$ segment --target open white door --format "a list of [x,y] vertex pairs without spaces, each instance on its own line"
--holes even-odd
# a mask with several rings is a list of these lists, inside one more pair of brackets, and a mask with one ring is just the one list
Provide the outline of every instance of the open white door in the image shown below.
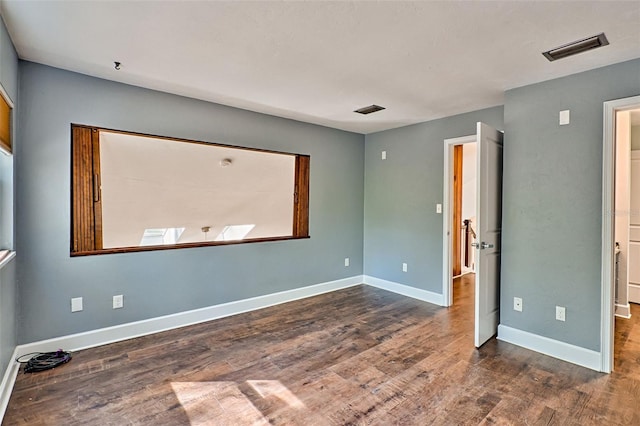
[[478,122],[477,127],[477,216],[477,239],[475,307],[475,346],[479,347],[496,334],[499,321],[500,293],[501,223],[503,137],[502,133],[483,123]]

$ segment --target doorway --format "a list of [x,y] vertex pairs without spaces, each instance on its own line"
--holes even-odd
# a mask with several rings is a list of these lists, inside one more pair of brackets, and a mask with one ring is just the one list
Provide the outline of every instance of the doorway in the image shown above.
[[[632,171],[632,154],[634,146],[640,151],[640,141],[632,140],[632,119],[637,121],[640,128],[640,96],[604,102],[603,184],[602,253],[601,302],[601,351],[602,361],[601,372],[612,372],[614,365],[615,317],[628,318],[631,312],[629,295],[635,290],[631,284],[635,281],[640,281],[640,276],[636,277],[638,271],[633,270],[639,263],[630,258],[640,256],[640,199],[631,200],[632,174],[640,173],[640,170]],[[635,138],[640,139],[640,134]],[[635,288],[640,288],[640,283]]]
[[[446,306],[450,306],[454,303],[453,292],[453,284],[454,278],[462,275],[462,265],[466,260],[463,252],[466,248],[467,241],[464,241],[463,230],[463,206],[464,202],[463,191],[465,174],[464,169],[465,162],[464,157],[465,146],[477,148],[477,139],[476,134],[462,137],[445,140],[444,207],[443,212],[444,232],[443,230],[444,250],[443,293]],[[477,169],[473,168],[474,178],[477,179]],[[473,195],[474,201],[476,201],[476,194]],[[475,214],[475,207],[472,212]]]
[[475,250],[473,246],[476,242],[476,194],[477,178],[476,174],[477,158],[477,142],[474,136],[473,141],[463,144],[453,145],[453,164],[449,178],[452,182],[451,205],[449,216],[451,223],[450,236],[451,240],[450,255],[452,261],[449,286],[451,297],[451,305],[460,312],[460,316],[469,322],[474,321],[475,277]]
[[474,246],[477,236],[475,231],[477,218],[476,210],[477,204],[476,200],[477,178],[477,141],[452,146],[453,148],[453,166],[449,177],[452,181],[451,208],[450,216],[451,222],[451,247],[452,269],[451,274],[454,281],[453,293],[458,285],[456,278],[460,278],[464,275],[472,275],[464,280],[457,280],[461,282],[467,282],[474,278],[475,270],[475,253]]
[[[502,155],[503,137],[502,133],[483,123],[478,122],[476,135],[467,136],[444,140],[444,147],[443,250],[443,298],[445,307],[454,304],[453,289],[455,259],[458,255],[463,258],[463,242],[469,245],[468,251],[474,253],[468,257],[476,277],[473,281],[474,307],[474,344],[478,348],[496,334],[499,321],[500,293],[500,260],[502,173]],[[476,226],[472,231],[477,235],[473,240],[471,230],[468,237],[465,225],[465,236],[461,235],[463,230],[462,203],[453,201],[455,194],[460,200],[462,192],[454,190],[455,183],[461,188],[463,177],[460,171],[465,165],[455,161],[456,153],[461,156],[459,146],[463,147],[474,143],[476,148],[475,171],[475,208]],[[459,236],[460,244],[454,244],[454,235]],[[460,213],[455,212],[454,204]]]

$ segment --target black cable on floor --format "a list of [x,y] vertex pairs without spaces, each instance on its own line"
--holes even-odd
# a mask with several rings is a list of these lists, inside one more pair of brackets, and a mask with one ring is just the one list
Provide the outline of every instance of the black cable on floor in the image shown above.
[[[16,359],[17,363],[26,364],[24,371],[26,373],[39,372],[54,368],[70,361],[72,357],[70,352],[66,352],[61,349],[55,352],[49,352],[43,353],[39,352],[31,353],[20,356]],[[28,356],[32,357],[26,361],[21,360]]]

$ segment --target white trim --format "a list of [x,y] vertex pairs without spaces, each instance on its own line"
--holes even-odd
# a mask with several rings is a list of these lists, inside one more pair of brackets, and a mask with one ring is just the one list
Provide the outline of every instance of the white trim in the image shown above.
[[630,283],[628,285],[628,298],[630,302],[635,303],[640,303],[640,284]]
[[615,163],[615,112],[640,108],[640,95],[627,98],[604,102],[603,109],[603,156],[602,209],[601,286],[601,328],[600,333],[601,363],[600,371],[607,373],[613,371],[614,331],[614,290],[613,286],[614,268],[614,251],[613,246],[614,232],[613,227],[614,197]]
[[[63,348],[69,351],[76,351],[169,330],[213,320],[326,293],[358,285],[364,284],[437,305],[445,307],[443,295],[394,282],[365,275],[361,275],[291,290],[221,304],[208,307],[120,325],[50,339],[17,346],[6,370],[0,388],[0,420],[4,416],[19,369],[19,364],[14,361],[18,356],[32,352],[45,352]],[[600,353],[505,326],[498,325],[498,339],[598,371],[601,365]]]
[[297,300],[310,297],[361,284],[363,283],[363,275],[348,278],[256,297],[241,300],[144,320],[89,331],[21,345],[15,348],[19,355],[34,352],[47,352],[63,348],[68,351],[76,351],[138,337],[209,321]]
[[15,258],[16,254],[16,252],[15,251],[11,251],[7,254],[8,255],[1,260],[0,261],[0,270],[9,263],[11,262],[11,260]]
[[502,341],[517,345],[558,359],[582,366],[599,372],[602,366],[601,353],[591,350],[570,344],[499,324],[498,329],[498,339]]
[[19,371],[20,364],[15,361],[17,354],[17,347],[13,354],[5,371],[2,381],[0,385],[0,421],[2,420],[6,411],[15,382]]
[[627,304],[620,304],[616,303],[615,306],[615,315],[616,317],[620,317],[626,319],[630,319],[631,317],[630,306],[627,302]]
[[293,301],[326,293],[362,284],[368,285],[427,302],[442,306],[443,302],[442,295],[428,291],[373,277],[360,275],[352,277],[305,287],[226,303],[203,308],[120,325],[45,340],[17,346],[0,386],[0,420],[4,416],[19,369],[19,364],[14,361],[19,355],[35,352],[47,352],[63,348],[69,351],[76,351],[143,336],[200,323]]
[[442,297],[443,302],[441,306],[451,306],[453,302],[452,282],[453,278],[452,276],[451,243],[450,229],[451,225],[450,221],[451,213],[451,194],[453,186],[451,172],[453,168],[453,147],[456,145],[477,142],[477,135],[468,135],[468,136],[446,139],[444,141],[444,168],[443,207],[442,211],[443,217],[443,270]]
[[19,369],[20,364],[14,361],[18,356],[34,352],[48,352],[63,348],[68,351],[76,351],[178,328],[213,320],[326,293],[358,285],[363,284],[363,275],[352,277],[285,291],[221,304],[208,307],[120,325],[64,336],[17,346],[6,370],[0,388],[0,421],[4,416]]
[[441,306],[445,306],[444,302],[445,302],[443,295],[429,291],[386,280],[365,275],[364,277],[364,283],[370,286],[378,288],[402,295],[423,301]]

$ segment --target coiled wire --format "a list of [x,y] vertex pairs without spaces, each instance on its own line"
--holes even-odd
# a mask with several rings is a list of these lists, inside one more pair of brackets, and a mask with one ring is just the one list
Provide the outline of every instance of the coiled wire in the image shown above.
[[[26,364],[24,371],[26,373],[30,373],[43,371],[51,369],[68,362],[72,359],[71,353],[60,349],[55,352],[36,352],[22,355],[16,358],[17,363]],[[28,356],[32,356],[27,360],[22,360]]]

